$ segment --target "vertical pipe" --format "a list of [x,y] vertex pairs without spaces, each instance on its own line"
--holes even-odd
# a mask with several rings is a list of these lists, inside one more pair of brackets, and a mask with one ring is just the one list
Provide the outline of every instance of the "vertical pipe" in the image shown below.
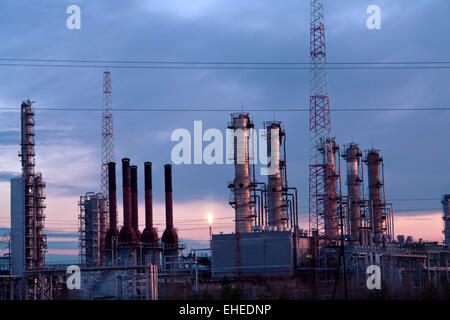
[[298,207],[298,191],[296,187],[289,187],[288,190],[293,190],[294,192],[295,197],[295,201],[294,214],[295,212],[294,219],[294,229],[297,230],[298,226]]

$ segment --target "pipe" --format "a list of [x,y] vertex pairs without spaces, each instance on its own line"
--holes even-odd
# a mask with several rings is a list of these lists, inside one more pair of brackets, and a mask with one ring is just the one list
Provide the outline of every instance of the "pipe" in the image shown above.
[[298,220],[299,216],[298,215],[298,191],[296,187],[288,187],[288,190],[294,190],[295,196],[295,212],[294,225],[294,229],[297,229],[299,221]]
[[260,209],[260,213],[259,211],[261,222],[260,220],[260,225],[265,225],[265,210],[264,201],[265,195],[267,191],[267,187],[265,182],[259,182],[255,181],[255,186],[260,185],[264,187],[260,189],[257,188],[254,190],[260,192],[260,205],[259,203]]
[[134,230],[136,234],[137,239],[139,240],[141,235],[139,228],[138,207],[138,191],[137,170],[137,166],[133,165],[134,166],[130,166],[131,184],[131,226]]
[[141,236],[141,241],[146,244],[157,245],[158,241],[158,235],[156,230],[153,226],[153,216],[152,193],[152,162],[144,162],[145,180],[145,224],[146,226]]

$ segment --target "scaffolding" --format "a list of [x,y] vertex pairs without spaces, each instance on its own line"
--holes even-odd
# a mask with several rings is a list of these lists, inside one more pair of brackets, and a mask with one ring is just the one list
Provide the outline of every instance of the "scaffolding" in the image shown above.
[[79,206],[79,252],[82,265],[91,267],[104,265],[104,244],[106,233],[106,227],[108,223],[108,218],[107,201],[101,193],[96,194],[92,193],[86,193],[86,195],[80,197]]

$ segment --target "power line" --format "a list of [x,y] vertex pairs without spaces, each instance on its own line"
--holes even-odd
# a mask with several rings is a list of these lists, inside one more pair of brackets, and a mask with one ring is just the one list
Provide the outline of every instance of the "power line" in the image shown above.
[[[80,59],[42,59],[20,58],[0,58],[0,61],[9,61],[32,62],[41,62],[64,63],[103,63],[126,64],[158,64],[195,65],[312,65],[312,62],[302,62],[296,61],[290,62],[282,61],[256,61],[258,62],[250,61],[206,61],[160,60],[145,61],[141,60],[102,60]],[[389,61],[383,62],[379,61],[365,62],[362,61],[358,62],[327,62],[328,65],[416,65],[418,64],[423,65],[450,64],[450,61]]]
[[[230,109],[232,108],[179,108],[149,107],[137,108],[131,107],[129,108],[114,108],[113,112],[272,112],[276,111],[281,112],[308,112],[311,110],[304,108],[250,108],[242,110],[242,108]],[[392,107],[368,108],[332,108],[330,112],[368,112],[391,111],[450,111],[450,107],[434,107],[431,106],[427,107],[408,107],[404,108]],[[37,110],[50,111],[102,111],[102,108],[88,107],[66,107],[68,108],[58,107],[38,107]],[[8,110],[19,111],[20,107],[0,107],[0,110]]]
[[[19,67],[44,67],[67,68],[91,68],[114,69],[187,69],[210,70],[309,70],[313,68],[309,67],[276,67],[242,66],[195,66],[179,65],[175,66],[171,65],[162,66],[148,65],[107,65],[65,64],[37,64],[15,63],[0,63],[0,66]],[[395,70],[408,69],[450,69],[450,66],[443,65],[439,66],[428,66],[424,65],[420,66],[415,66],[405,65],[403,66],[359,66],[337,67],[328,67],[329,70],[386,70],[391,69]]]

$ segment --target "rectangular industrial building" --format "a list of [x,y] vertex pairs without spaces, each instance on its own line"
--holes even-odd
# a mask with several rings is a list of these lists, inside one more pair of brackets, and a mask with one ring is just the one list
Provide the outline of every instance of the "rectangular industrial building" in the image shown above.
[[23,177],[11,178],[11,259],[11,271],[12,275],[19,276],[23,275],[25,268],[25,210],[24,206],[25,202],[24,197],[25,181]]
[[213,277],[235,276],[247,274],[292,274],[295,267],[295,243],[293,234],[289,231],[272,231],[268,232],[238,233],[212,235],[212,271]]

